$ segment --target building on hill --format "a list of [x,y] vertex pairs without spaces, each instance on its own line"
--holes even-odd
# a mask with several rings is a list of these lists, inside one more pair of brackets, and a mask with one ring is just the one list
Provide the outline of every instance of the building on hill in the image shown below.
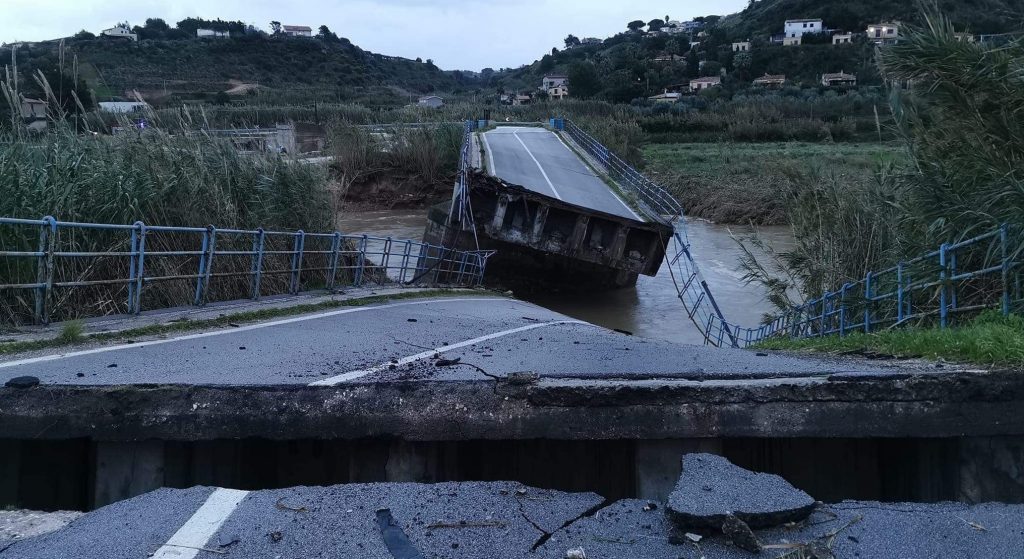
[[963,32],[954,33],[958,41],[969,43],[976,43],[976,37],[972,34]]
[[721,85],[721,77],[716,76],[714,77],[705,77],[694,79],[689,82],[689,87],[691,92],[699,92],[713,87],[717,87]]
[[753,85],[767,88],[780,88],[786,84],[786,75],[775,75],[765,74],[765,75],[754,80],[753,81]]
[[567,84],[563,84],[558,86],[549,88],[546,91],[549,99],[560,100],[569,97],[569,90]]
[[281,32],[285,35],[295,37],[312,37],[312,29],[307,26],[302,26],[284,25]]
[[825,30],[823,20],[819,19],[794,19],[785,21],[784,32],[786,38],[798,38],[808,33],[823,33]]
[[545,90],[568,85],[568,76],[561,74],[551,74],[543,77],[540,89]]
[[518,94],[513,97],[512,105],[516,106],[529,105],[533,99],[531,95],[522,94]]
[[138,40],[138,35],[132,32],[131,28],[126,24],[119,24],[111,28],[101,31],[101,36],[108,37],[126,39],[137,42]]
[[786,36],[788,37],[784,37],[782,42],[783,46],[800,46],[802,43],[802,37],[800,36],[794,37],[790,37]]
[[853,44],[853,33],[838,33],[833,36],[832,45]]
[[668,63],[679,62],[685,60],[684,56],[677,55],[673,54],[663,53],[653,59],[654,63]]
[[893,22],[891,23],[881,23],[868,25],[866,31],[868,39],[879,45],[896,44],[900,39],[899,31],[900,27],[900,22]]
[[751,41],[742,41],[740,42],[736,42],[732,43],[732,52],[749,52],[751,49]]
[[843,87],[856,86],[857,82],[857,78],[855,75],[847,74],[844,71],[839,73],[830,73],[822,75],[821,84],[826,87]]
[[600,45],[604,43],[602,39],[590,37],[591,38],[585,38],[581,40],[581,45],[586,46]]
[[682,94],[678,92],[671,92],[666,89],[663,93],[654,96],[648,97],[648,99],[657,103],[674,103],[680,100],[682,96]]
[[444,99],[438,96],[435,95],[431,96],[425,96],[418,99],[417,105],[421,107],[434,108],[440,108],[444,106]]
[[197,29],[196,34],[197,38],[230,38],[230,32],[226,31],[221,31],[210,29]]

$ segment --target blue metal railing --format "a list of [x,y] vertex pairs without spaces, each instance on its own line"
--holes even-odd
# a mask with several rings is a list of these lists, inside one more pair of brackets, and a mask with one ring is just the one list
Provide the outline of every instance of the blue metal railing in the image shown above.
[[102,300],[113,301],[123,296],[125,302],[107,305],[135,315],[143,310],[146,286],[175,280],[192,283],[190,303],[200,306],[213,299],[236,298],[239,292],[255,300],[272,290],[265,285],[267,278],[277,278],[278,291],[294,294],[311,289],[333,290],[341,286],[384,285],[436,285],[475,286],[481,284],[491,251],[460,251],[421,242],[363,235],[344,235],[340,232],[312,233],[300,231],[239,230],[235,229],[153,226],[140,222],[130,225],[63,222],[49,216],[39,220],[0,218],[0,259],[7,273],[0,284],[0,307],[15,305],[28,293],[33,321],[48,324],[58,302],[66,300],[68,291],[85,288],[107,289]]
[[1024,305],[1024,287],[1022,283],[1023,247],[1013,245],[1009,227],[1004,225],[997,230],[959,242],[943,244],[936,250],[879,272],[868,272],[864,279],[850,283],[779,315],[757,328],[734,327],[741,345],[748,346],[773,337],[805,338],[835,335],[844,336],[857,332],[870,333],[879,329],[915,322],[932,323],[943,329],[951,326],[959,315],[974,314],[986,309],[995,309],[1007,315]]
[[633,203],[639,206],[649,216],[664,219],[674,227],[674,242],[665,248],[668,265],[679,299],[683,304],[689,318],[704,337],[706,344],[719,347],[740,345],[734,327],[727,322],[711,290],[692,254],[691,247],[687,234],[683,206],[666,190],[646,177],[624,160],[569,120],[558,118],[550,120],[552,127],[565,133],[577,145],[590,156],[615,183],[625,190]]

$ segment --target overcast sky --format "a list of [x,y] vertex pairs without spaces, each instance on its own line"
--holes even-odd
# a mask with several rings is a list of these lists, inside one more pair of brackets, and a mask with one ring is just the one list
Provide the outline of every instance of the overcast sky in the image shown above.
[[470,69],[514,67],[534,61],[555,46],[562,48],[565,35],[607,37],[623,29],[633,19],[649,20],[666,16],[683,20],[700,15],[733,13],[743,8],[748,0],[474,0],[37,0],[0,0],[0,42],[43,40],[67,36],[84,28],[95,33],[122,20],[141,25],[147,17],[161,17],[171,24],[190,16],[212,19],[242,20],[266,30],[270,20],[316,28],[323,24],[367,50],[395,56],[430,58],[443,69]]

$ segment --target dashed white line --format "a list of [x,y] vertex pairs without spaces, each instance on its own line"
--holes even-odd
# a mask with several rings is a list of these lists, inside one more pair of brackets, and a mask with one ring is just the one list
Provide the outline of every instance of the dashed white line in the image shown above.
[[0,369],[96,354],[133,348],[139,348],[189,340],[199,339],[222,335],[231,334],[325,318],[347,314],[415,305],[421,305],[454,302],[481,301],[508,301],[508,299],[478,297],[480,298],[455,298],[408,302],[383,305],[350,308],[256,324],[241,327],[194,334],[167,339],[162,339],[136,343],[102,347],[74,352],[49,355],[0,363]]
[[394,362],[384,363],[368,369],[352,371],[326,379],[312,383],[308,386],[334,386],[387,370],[391,368],[405,365],[428,358],[440,353],[458,349],[502,337],[541,328],[565,324],[589,324],[583,321],[573,320],[565,320],[540,323],[497,332],[451,345],[444,346],[402,358]]
[[553,193],[555,198],[562,201],[562,198],[548,176],[543,167],[536,157],[532,153],[525,143],[520,137],[517,132],[513,132],[513,136],[517,139],[537,166],[546,182],[547,182]]
[[178,531],[162,546],[152,555],[152,559],[194,559],[249,493],[248,491],[217,488]]

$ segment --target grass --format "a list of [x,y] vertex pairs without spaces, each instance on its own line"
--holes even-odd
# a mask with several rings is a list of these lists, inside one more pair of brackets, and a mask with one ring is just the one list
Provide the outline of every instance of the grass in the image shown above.
[[[281,317],[292,316],[344,307],[358,307],[410,299],[464,295],[461,290],[436,289],[383,296],[374,296],[352,299],[327,301],[319,303],[280,308],[263,309],[223,315],[211,319],[191,320],[152,325],[113,332],[85,334],[83,324],[79,321],[73,321],[63,326],[59,335],[55,338],[17,342],[0,343],[0,355],[8,355],[83,344],[83,343],[125,341],[140,337],[157,336],[180,332],[229,327],[244,323],[253,323]],[[78,333],[74,336],[65,336],[70,329]]]
[[885,165],[904,162],[904,157],[898,146],[878,143],[848,144],[788,142],[784,143],[697,143],[653,144],[645,147],[644,155],[652,175],[683,203],[690,215],[721,223],[754,223],[762,225],[787,223],[786,193],[800,183],[795,178],[810,171],[831,176],[842,182],[853,183],[873,180],[875,171]]
[[923,358],[933,360],[944,360],[988,366],[1003,366],[1024,369],[1024,316],[1012,315],[1005,317],[998,313],[988,312],[964,326],[942,330],[936,328],[891,330],[876,333],[794,340],[786,339],[768,340],[757,345],[758,349],[791,350],[835,353],[854,352],[862,350],[904,358]]

